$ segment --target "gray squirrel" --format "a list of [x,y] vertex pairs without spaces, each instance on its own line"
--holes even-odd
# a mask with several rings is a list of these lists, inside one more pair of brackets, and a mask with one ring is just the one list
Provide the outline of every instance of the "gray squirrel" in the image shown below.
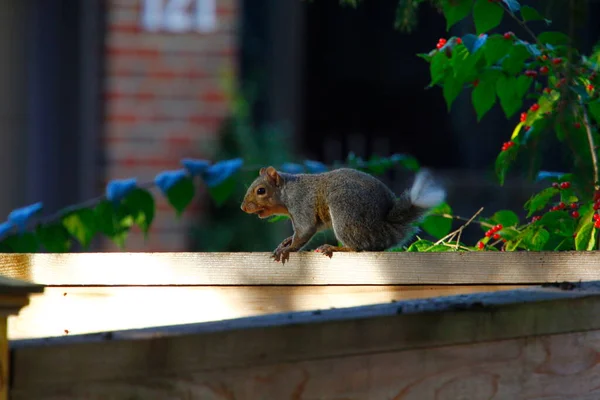
[[364,172],[348,168],[342,168],[316,174],[292,174],[280,172],[270,166],[260,169],[259,175],[249,187],[240,208],[248,214],[255,214],[260,218],[266,218],[273,215],[288,215],[292,221],[294,234],[286,239],[273,251],[272,258],[283,263],[289,259],[289,253],[299,251],[316,233],[325,229],[333,229],[336,238],[344,245],[340,247],[326,244],[319,247],[315,250],[331,257],[334,252],[383,251],[393,246],[402,245],[418,232],[414,224],[422,219],[430,209],[445,201],[446,191],[433,182],[431,175],[427,170],[420,170],[416,175],[413,185],[398,198],[382,181]]

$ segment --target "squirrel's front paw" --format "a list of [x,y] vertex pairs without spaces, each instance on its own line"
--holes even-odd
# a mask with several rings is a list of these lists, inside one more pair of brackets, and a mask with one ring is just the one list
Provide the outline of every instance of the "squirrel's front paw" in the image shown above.
[[334,251],[338,250],[337,249],[336,247],[328,244],[325,244],[320,246],[314,251],[317,252],[321,253],[331,258],[332,256]]
[[279,247],[275,249],[271,257],[275,259],[274,260],[278,262],[281,261],[284,265],[287,260],[289,260],[289,255],[290,251],[288,247],[284,247],[280,245]]

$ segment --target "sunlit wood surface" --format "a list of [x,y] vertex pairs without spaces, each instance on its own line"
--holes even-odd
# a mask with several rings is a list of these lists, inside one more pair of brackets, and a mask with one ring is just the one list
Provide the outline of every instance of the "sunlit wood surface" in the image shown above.
[[[46,285],[45,294],[31,296],[30,305],[9,320],[8,334],[11,339],[35,338],[220,320],[282,312],[338,308],[448,295],[514,289],[521,283],[532,283],[566,277],[557,273],[558,269],[532,265],[522,266],[523,272],[510,263],[501,269],[497,260],[495,270],[487,265],[488,260],[476,255],[449,255],[448,259],[431,254],[420,255],[393,253],[336,254],[330,259],[319,254],[305,252],[292,255],[290,262],[283,265],[270,259],[269,253],[93,253],[71,254],[0,254],[0,274]],[[591,275],[591,269],[582,269],[582,274]],[[529,258],[522,263],[535,261]]]
[[73,336],[13,342],[11,400],[192,399],[226,400],[237,399],[333,399],[337,400],[384,399],[420,400],[537,399],[563,400],[600,398],[600,294],[597,283],[559,288],[539,287],[429,299],[407,300],[390,303],[318,312],[293,312],[226,321],[77,337]]

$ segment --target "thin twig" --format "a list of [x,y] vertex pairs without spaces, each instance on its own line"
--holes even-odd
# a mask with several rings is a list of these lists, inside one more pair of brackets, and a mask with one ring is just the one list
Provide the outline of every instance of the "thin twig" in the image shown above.
[[449,214],[435,214],[445,218],[458,220],[463,221],[470,221],[477,224],[490,228],[494,226],[494,224],[486,223],[488,222],[478,221],[471,221],[471,219],[466,218],[458,216],[454,216]]
[[440,239],[431,246],[425,250],[423,251],[426,252],[436,246],[442,244],[446,244],[443,242],[448,241],[452,241],[452,239],[458,234],[460,238],[460,235],[466,226],[468,226],[484,209],[482,206],[468,221],[456,230],[450,233],[444,237]]
[[535,34],[524,21],[518,18],[512,11],[512,10],[502,2],[497,2],[497,4],[501,7],[520,25],[533,39],[542,49],[544,47],[542,43],[540,42]]
[[598,160],[596,152],[596,148],[593,136],[589,118],[588,113],[583,102],[580,96],[580,103],[582,111],[584,123],[589,144],[593,164],[594,176],[594,187],[597,192],[600,188],[599,185],[599,181]]

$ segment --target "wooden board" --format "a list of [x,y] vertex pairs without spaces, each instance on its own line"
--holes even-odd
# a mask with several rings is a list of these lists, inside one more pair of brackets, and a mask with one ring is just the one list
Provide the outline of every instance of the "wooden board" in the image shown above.
[[518,286],[487,286],[282,286],[174,287],[48,287],[44,294],[31,297],[29,306],[22,309],[19,315],[9,317],[9,339],[35,338],[171,325],[223,320],[272,313],[349,307],[401,300],[513,289]]
[[[600,290],[595,286],[570,291],[542,288],[451,296],[444,298],[407,300],[390,303],[339,309],[275,314],[227,321],[117,332],[105,334],[18,341],[11,343],[17,354],[27,358],[35,354],[35,363],[21,372],[24,380],[45,380],[50,376],[67,383],[73,379],[96,380],[121,377],[133,377],[159,373],[178,373],[190,370],[203,370],[261,365],[276,362],[288,362],[356,354],[506,339],[526,336],[600,329],[600,320],[595,317],[600,310]],[[144,354],[157,352],[158,364],[150,363]],[[85,377],[80,374],[83,368]]]
[[52,286],[99,285],[280,285],[387,285],[502,284],[531,284],[560,281],[600,280],[600,252],[479,252],[457,253],[398,253],[386,252],[364,253],[335,253],[332,259],[316,253],[303,252],[291,254],[290,262],[283,265],[270,260],[269,253],[111,253],[0,255],[0,275],[21,279]]
[[378,398],[414,399],[497,398],[592,399],[600,386],[597,354],[600,348],[600,323],[600,291],[596,283],[566,291],[552,288],[536,288],[453,296],[442,299],[422,299],[317,312],[297,312],[210,323],[82,336],[12,342],[12,398],[23,399],[116,399],[201,398],[215,399],[264,398],[298,399],[324,398],[347,399]]
[[193,370],[173,376],[155,376],[132,379],[77,383],[56,390],[49,381],[46,389],[17,387],[11,393],[11,400],[98,400],[102,399],[121,400],[139,399],[150,400],[183,399],[221,400],[244,399],[276,399],[280,400],[311,399],[359,400],[368,399],[421,400],[475,400],[490,399],[507,400],[530,399],[559,400],[596,400],[600,398],[600,365],[597,360],[600,353],[600,330],[556,335],[521,338],[483,343],[327,358],[262,366],[198,372]]

